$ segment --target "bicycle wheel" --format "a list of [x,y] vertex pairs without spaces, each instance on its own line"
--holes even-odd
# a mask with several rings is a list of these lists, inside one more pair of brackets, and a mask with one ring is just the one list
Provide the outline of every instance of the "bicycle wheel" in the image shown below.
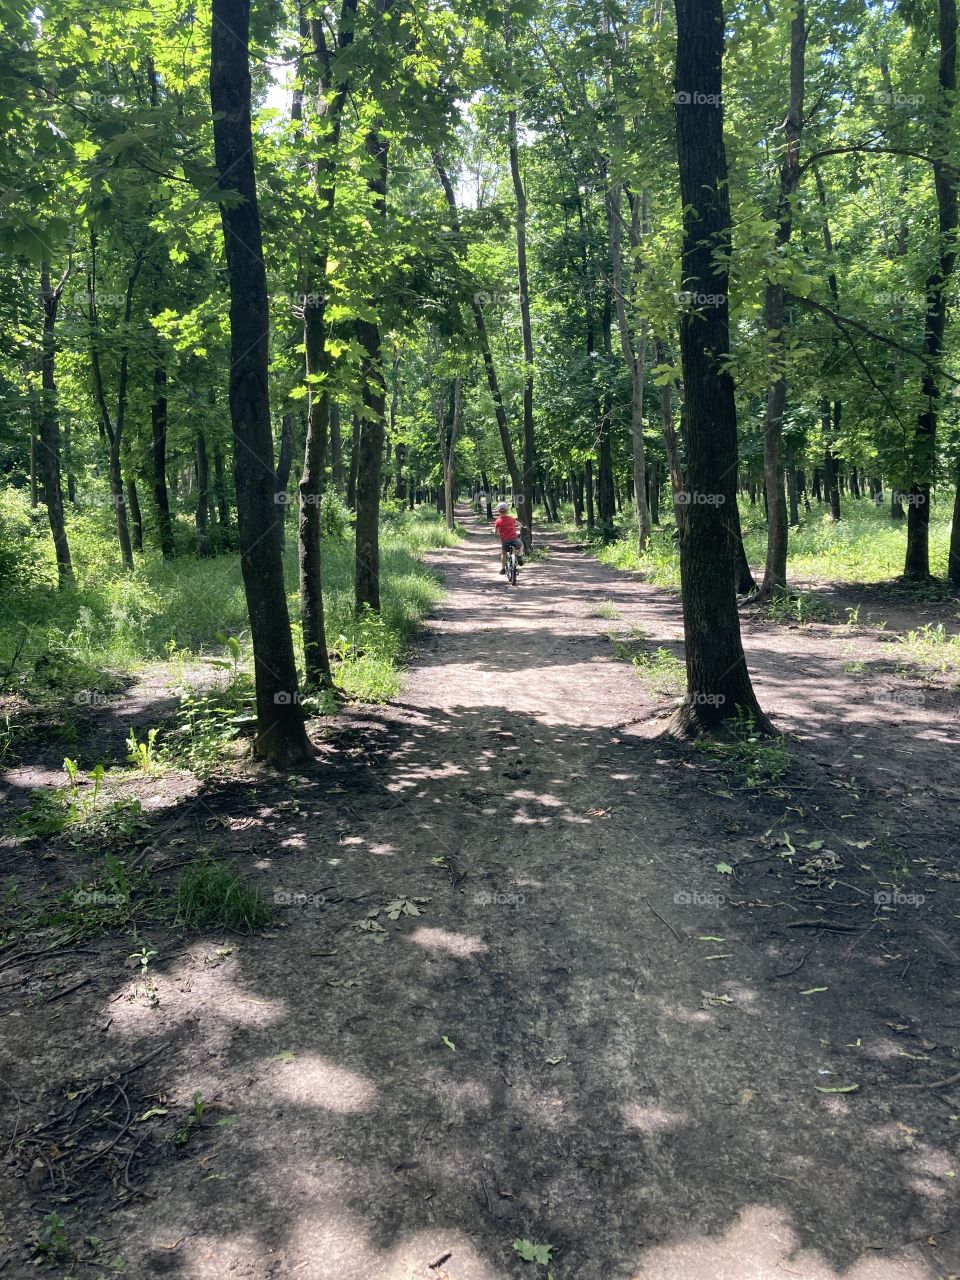
[[517,565],[515,552],[509,551],[507,561],[507,573],[508,581],[512,587],[517,585]]

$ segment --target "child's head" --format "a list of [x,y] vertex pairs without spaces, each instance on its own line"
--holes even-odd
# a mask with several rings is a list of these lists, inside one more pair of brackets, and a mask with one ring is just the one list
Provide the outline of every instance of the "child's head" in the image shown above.
[[497,504],[497,511],[501,514],[505,514],[509,511],[508,504],[502,501]]

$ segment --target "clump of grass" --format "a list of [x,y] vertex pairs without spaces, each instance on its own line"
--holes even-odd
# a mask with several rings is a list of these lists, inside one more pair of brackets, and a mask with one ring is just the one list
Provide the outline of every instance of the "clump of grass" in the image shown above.
[[920,665],[941,674],[960,674],[960,634],[948,633],[942,622],[935,624],[925,624],[918,629],[909,631],[901,640],[902,648]]
[[742,715],[728,723],[729,736],[728,740],[700,739],[695,744],[698,749],[718,760],[726,768],[728,775],[736,779],[747,789],[758,789],[765,785],[776,786],[789,769],[789,757],[783,736],[771,739],[760,736],[752,719]]
[[685,665],[670,651],[662,647],[652,649],[648,646],[646,636],[642,628],[635,627],[626,633],[618,634],[611,632],[608,637],[613,645],[615,655],[618,659],[631,662],[640,677],[657,693],[663,695],[674,695],[682,693],[686,687]]
[[834,608],[811,593],[786,591],[774,595],[766,605],[766,615],[771,621],[783,624],[796,623],[803,626],[818,622],[833,623],[838,621],[839,616]]
[[237,932],[252,932],[269,924],[271,913],[258,889],[245,883],[234,865],[202,859],[191,863],[183,869],[177,889],[177,920],[193,928],[222,928]]
[[591,611],[590,616],[607,620],[615,620],[619,617],[619,613],[615,605],[612,602],[606,601],[601,602]]

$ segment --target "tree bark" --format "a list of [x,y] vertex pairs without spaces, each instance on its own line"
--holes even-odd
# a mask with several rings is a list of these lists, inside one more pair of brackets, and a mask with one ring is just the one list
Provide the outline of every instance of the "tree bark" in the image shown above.
[[680,336],[685,395],[687,484],[691,499],[680,550],[688,697],[672,723],[673,731],[687,736],[712,731],[734,717],[748,717],[759,732],[773,731],[755,697],[742,648],[734,580],[735,531],[731,517],[736,508],[737,428],[733,381],[722,365],[730,349],[727,299],[729,291],[726,257],[732,237],[721,102],[724,25],[721,0],[675,0],[678,32],[676,95],[677,146],[683,214],[682,278],[688,289],[720,298],[718,305],[682,314]]
[[[767,284],[765,296],[765,324],[771,371],[764,421],[764,480],[768,514],[766,559],[761,595],[768,596],[785,588],[787,583],[788,521],[784,490],[784,468],[782,452],[782,427],[787,395],[787,359],[785,293],[782,281],[773,280]],[[789,106],[784,124],[785,142],[780,163],[780,185],[774,246],[775,259],[779,263],[792,234],[793,218],[793,201],[800,179],[799,154],[803,122],[805,60],[807,32],[804,0],[797,0],[791,25]]]
[[[521,534],[525,551],[529,553],[532,549],[535,461],[533,406],[534,394],[534,362],[526,249],[527,200],[519,165],[516,110],[510,109],[508,113],[508,146],[510,167],[516,203],[516,240],[519,299],[524,360],[524,377],[522,403],[522,427],[523,453],[522,490],[518,502],[522,499],[521,522]],[[512,29],[509,13],[505,20],[506,45],[508,64],[511,58]]]
[[138,492],[135,479],[131,477],[126,482],[127,504],[130,512],[133,549],[139,553],[144,551],[142,514],[140,506]]
[[213,0],[210,86],[215,152],[220,188],[232,198],[220,206],[230,293],[231,362],[230,367],[230,407],[234,438],[234,466],[241,565],[253,642],[258,726],[255,748],[258,755],[278,766],[304,760],[313,754],[302,716],[282,565],[268,389],[269,309],[254,165],[249,58],[250,0]]
[[331,465],[331,478],[334,486],[342,495],[344,488],[344,471],[340,409],[337,401],[331,399],[329,413]]
[[168,422],[167,379],[166,368],[161,362],[154,367],[153,380],[153,394],[151,406],[152,486],[159,544],[163,560],[172,560],[175,551],[166,472],[166,455]]
[[[929,558],[930,499],[936,466],[936,439],[939,413],[940,379],[937,364],[943,356],[948,297],[957,257],[955,236],[958,226],[958,172],[955,161],[953,121],[956,86],[956,48],[958,28],[956,0],[939,0],[939,100],[937,106],[933,169],[940,239],[938,262],[926,280],[923,353],[928,359],[923,366],[921,394],[926,404],[918,416],[913,443],[911,496],[907,516],[907,543],[903,578],[920,582],[930,577]],[[954,576],[960,553],[960,532],[953,526],[949,562],[950,581],[960,587],[960,576]]]
[[41,408],[37,450],[37,469],[42,487],[56,558],[59,588],[64,588],[73,582],[73,569],[65,522],[61,481],[60,442],[56,379],[56,326],[60,299],[67,279],[66,272],[55,287],[51,282],[49,265],[45,260],[41,265],[41,298],[43,313],[41,364]]
[[[357,483],[355,605],[358,613],[366,607],[380,611],[379,519],[382,463],[385,429],[386,395],[380,327],[375,321],[361,320],[357,322],[357,334],[364,353],[361,372],[364,419],[358,454]],[[374,128],[366,134],[365,147],[374,167],[367,187],[373,197],[374,210],[381,220],[386,220],[388,141]]]

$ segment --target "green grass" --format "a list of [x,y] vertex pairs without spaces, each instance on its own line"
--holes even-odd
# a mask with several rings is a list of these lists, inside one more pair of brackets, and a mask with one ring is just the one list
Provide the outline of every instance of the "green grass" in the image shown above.
[[201,860],[184,867],[177,889],[177,904],[178,918],[191,928],[217,927],[238,932],[251,932],[266,925],[271,920],[271,912],[257,889],[246,884],[232,864]]
[[[75,588],[58,592],[49,534],[42,511],[30,512],[24,491],[7,490],[0,494],[0,672],[9,668],[19,644],[22,651],[6,689],[36,698],[60,699],[112,693],[144,662],[169,658],[174,651],[180,660],[223,650],[226,639],[248,635],[248,620],[238,557],[233,553],[202,560],[188,554],[166,564],[153,549],[138,559],[132,575],[121,571],[112,524],[102,511],[69,515],[69,532],[77,579]],[[323,549],[324,600],[329,643],[338,653],[336,681],[349,697],[381,701],[397,692],[401,659],[413,631],[442,594],[436,577],[418,558],[422,552],[457,542],[459,534],[450,534],[432,510],[405,511],[387,503],[381,530],[381,617],[355,619],[353,605],[354,549],[349,523],[334,514]],[[285,582],[300,655],[295,522],[288,517],[284,564]]]
[[613,645],[615,656],[620,660],[630,662],[641,679],[656,693],[664,696],[682,694],[686,687],[686,673],[684,664],[670,651],[661,647],[652,650],[642,628],[635,627],[624,633],[608,632],[608,638]]
[[[895,524],[890,520],[888,505],[878,509],[869,499],[847,499],[843,502],[841,522],[834,524],[825,513],[824,505],[812,504],[810,512],[801,512],[802,527],[790,530],[788,571],[791,580],[818,578],[833,582],[875,583],[895,579],[902,573],[906,540],[906,522]],[[626,505],[616,524],[624,536],[604,545],[584,528],[574,528],[571,507],[563,508],[561,528],[576,539],[594,541],[594,553],[603,563],[638,573],[647,582],[670,589],[679,590],[679,562],[672,522],[654,530],[649,549],[642,557],[637,550],[632,506]],[[945,493],[931,511],[930,544],[931,572],[938,577],[946,576],[953,498]],[[765,557],[766,533],[762,504],[752,507],[742,499],[740,507],[746,552],[751,565],[762,566]],[[660,508],[663,520],[670,516],[669,508]]]

